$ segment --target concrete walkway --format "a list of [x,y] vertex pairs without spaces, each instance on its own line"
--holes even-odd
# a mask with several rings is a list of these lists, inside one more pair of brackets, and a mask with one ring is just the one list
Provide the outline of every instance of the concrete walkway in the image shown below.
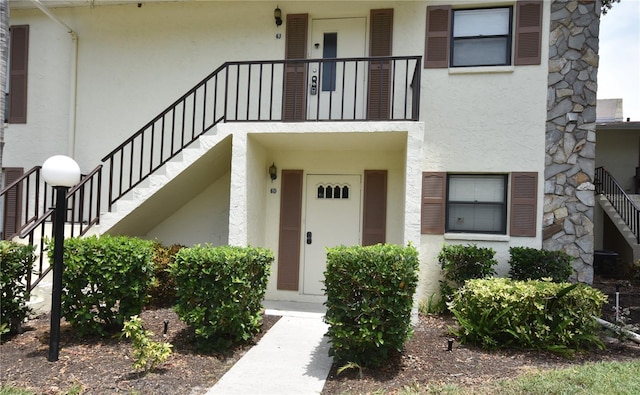
[[333,361],[328,355],[329,346],[328,340],[324,335],[329,327],[323,321],[324,307],[317,304],[265,302],[266,314],[283,316],[262,338],[257,345],[253,347],[208,391],[206,395],[221,394],[229,395],[236,394],[294,394],[298,395],[311,394],[319,394],[322,390]]

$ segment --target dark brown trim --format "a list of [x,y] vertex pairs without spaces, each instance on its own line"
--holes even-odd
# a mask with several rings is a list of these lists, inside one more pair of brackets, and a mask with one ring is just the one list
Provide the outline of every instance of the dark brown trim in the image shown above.
[[386,217],[387,195],[387,170],[364,170],[364,176],[363,221],[363,230],[362,245],[372,245],[386,242]]
[[425,55],[424,68],[448,68],[449,65],[451,16],[451,6],[447,5],[443,6],[427,6],[426,26]]
[[421,228],[421,234],[444,234],[445,230],[446,189],[446,172],[422,172]]
[[[297,64],[286,64],[284,72],[283,108],[282,121],[302,121],[306,120],[306,87],[307,73],[305,64],[299,63]],[[286,34],[285,59],[305,59],[307,55],[308,14],[288,14],[286,20]]]
[[[380,62],[371,62],[369,70],[369,75],[367,109],[367,118],[370,120],[389,120],[390,108],[391,65],[389,61],[382,61]],[[370,11],[370,45],[369,52],[370,56],[392,56],[393,28],[393,9],[376,9]]]
[[[15,235],[22,225],[21,221],[22,201],[22,183],[19,184],[7,191],[5,197],[3,221],[3,231],[2,238],[7,240],[11,238]],[[24,173],[24,168],[4,168],[4,185],[9,185],[21,177]],[[2,189],[3,185],[0,185],[0,189]]]
[[28,67],[29,35],[29,25],[16,25],[10,27],[10,44],[9,73],[8,77],[9,81],[9,94],[7,99],[8,111],[7,121],[10,123],[27,123],[27,89]]
[[535,172],[515,172],[511,174],[511,196],[510,219],[510,235],[518,237],[535,237],[537,228],[537,180],[538,174]]
[[299,287],[300,250],[301,234],[302,198],[303,188],[303,170],[282,170],[281,175],[281,191],[280,214],[278,255],[277,282],[277,289],[297,291]]
[[542,0],[529,0],[525,1],[518,1],[516,8],[515,52],[514,65],[518,66],[525,65],[539,65],[541,61],[542,16],[543,4]]

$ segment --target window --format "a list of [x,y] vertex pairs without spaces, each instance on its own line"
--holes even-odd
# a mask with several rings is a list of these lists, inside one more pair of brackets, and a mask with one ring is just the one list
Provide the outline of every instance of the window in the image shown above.
[[448,232],[488,233],[507,234],[507,220],[509,224],[509,236],[514,237],[535,237],[537,232],[537,192],[538,174],[534,172],[514,172],[509,175],[503,174],[470,175],[450,174],[440,172],[424,172],[422,175],[421,234],[443,234]]
[[453,30],[451,67],[507,65],[511,65],[511,27],[512,11],[511,7],[503,8],[480,9],[470,10],[453,10]]
[[472,9],[452,9],[452,5],[436,6],[427,6],[427,12],[424,68],[435,68],[513,65],[517,66],[528,65],[539,65],[541,61],[542,16],[543,4],[542,0],[518,0],[515,7]]
[[[324,61],[322,64],[322,91],[336,91],[336,63],[333,61]],[[323,40],[323,57],[324,59],[337,57],[337,33],[325,33]]]
[[448,184],[447,188],[448,192],[446,214],[446,232],[454,232],[489,233],[506,234],[506,189],[507,179],[506,175],[449,175],[447,179]]

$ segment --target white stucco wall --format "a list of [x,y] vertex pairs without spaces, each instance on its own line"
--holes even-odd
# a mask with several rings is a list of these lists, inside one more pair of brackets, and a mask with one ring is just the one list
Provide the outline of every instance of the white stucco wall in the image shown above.
[[[26,170],[41,164],[52,155],[59,154],[68,155],[70,122],[69,116],[70,78],[71,63],[74,55],[72,39],[70,35],[38,10],[11,12],[10,25],[29,25],[28,82],[27,124],[5,124],[5,147],[3,153],[3,167],[22,167]],[[83,166],[80,171],[86,171]]]
[[[440,268],[436,258],[443,244],[476,244],[494,249],[499,263],[497,269],[499,276],[508,273],[509,246],[524,246],[541,248],[542,240],[540,229],[543,210],[545,133],[547,79],[548,71],[544,60],[548,58],[549,14],[550,2],[544,2],[542,37],[542,66],[516,66],[451,69],[426,69],[423,73],[422,86],[423,96],[421,113],[425,121],[423,170],[465,173],[510,173],[516,171],[538,172],[538,232],[535,238],[468,234],[422,235],[421,243],[421,286],[425,298],[439,290]],[[455,6],[482,3],[478,1],[460,1]],[[435,5],[452,3],[441,1],[429,3]],[[495,2],[505,4],[513,2]]]
[[214,182],[201,193],[192,198],[189,202],[142,237],[147,239],[156,240],[165,245],[178,244],[188,246],[208,243],[215,246],[227,244],[229,224],[229,205],[230,201],[229,186],[231,175],[227,173]]

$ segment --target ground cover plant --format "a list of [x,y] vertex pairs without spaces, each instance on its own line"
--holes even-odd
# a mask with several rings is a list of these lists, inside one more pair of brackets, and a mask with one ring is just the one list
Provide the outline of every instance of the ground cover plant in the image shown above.
[[454,315],[460,327],[454,332],[460,341],[473,343],[489,349],[504,348],[542,349],[569,355],[575,352],[594,347],[603,348],[604,346],[598,336],[599,327],[594,318],[599,315],[606,298],[600,291],[584,284],[557,283],[536,280],[522,281],[502,278],[469,280],[456,294],[450,305],[450,310]]

